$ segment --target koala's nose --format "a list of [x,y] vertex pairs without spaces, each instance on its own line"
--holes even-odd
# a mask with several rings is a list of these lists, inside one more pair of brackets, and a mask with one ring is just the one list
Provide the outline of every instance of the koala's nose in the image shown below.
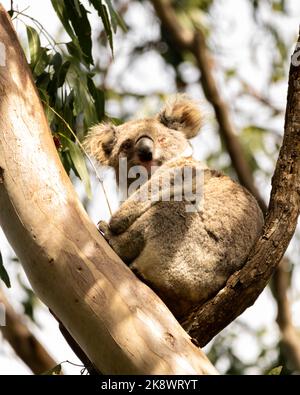
[[153,157],[153,153],[154,145],[153,141],[151,138],[144,136],[146,137],[141,137],[137,142],[136,144],[137,154],[140,160],[144,162],[149,161],[151,161]]

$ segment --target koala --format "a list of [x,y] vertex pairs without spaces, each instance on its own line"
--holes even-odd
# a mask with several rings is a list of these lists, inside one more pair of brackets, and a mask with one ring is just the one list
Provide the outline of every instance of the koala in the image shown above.
[[[230,275],[242,267],[253,245],[259,236],[263,225],[263,215],[255,199],[247,190],[227,176],[216,170],[209,168],[192,157],[189,139],[197,135],[202,123],[201,113],[196,103],[184,96],[178,95],[167,103],[158,115],[151,118],[130,121],[118,126],[110,124],[100,124],[91,128],[84,143],[86,149],[100,164],[113,167],[119,184],[125,180],[129,191],[129,196],[112,216],[109,223],[99,222],[99,229],[114,250],[136,275],[156,292],[180,321],[193,308],[202,304],[216,294],[225,284]],[[145,178],[140,181],[137,188],[133,188],[139,178],[142,172]],[[197,201],[196,186],[200,186],[198,194],[201,198]],[[182,193],[186,186],[190,187],[189,193]]]

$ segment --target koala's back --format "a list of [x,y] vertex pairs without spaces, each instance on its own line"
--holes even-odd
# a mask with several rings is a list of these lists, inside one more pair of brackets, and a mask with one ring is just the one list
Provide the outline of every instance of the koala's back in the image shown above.
[[263,224],[263,216],[254,197],[241,186],[226,176],[213,170],[205,169],[203,191],[203,204],[200,210],[196,212],[186,212],[186,201],[160,201],[151,206],[146,212],[137,219],[131,227],[131,231],[142,234],[145,244],[141,253],[129,266],[159,294],[179,319],[192,305],[201,304],[223,287],[229,276],[243,265],[251,248],[259,235]]

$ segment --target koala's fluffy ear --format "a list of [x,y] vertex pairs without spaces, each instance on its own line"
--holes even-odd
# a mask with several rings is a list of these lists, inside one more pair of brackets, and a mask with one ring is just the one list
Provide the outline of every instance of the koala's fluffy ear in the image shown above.
[[181,131],[185,134],[187,138],[191,138],[197,135],[201,126],[202,122],[202,117],[198,106],[195,102],[184,95],[178,95],[168,101],[165,106],[162,110],[158,115],[158,120],[168,128],[177,130]]
[[90,129],[86,137],[83,142],[83,145],[87,152],[93,156],[98,162],[104,165],[109,165],[110,156],[114,145],[116,141],[116,128],[111,124],[97,124]]

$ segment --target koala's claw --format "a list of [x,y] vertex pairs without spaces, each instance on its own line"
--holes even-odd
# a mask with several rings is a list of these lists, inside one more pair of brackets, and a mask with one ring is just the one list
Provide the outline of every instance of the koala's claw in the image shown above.
[[118,252],[118,243],[113,234],[111,231],[109,224],[104,221],[100,220],[97,225],[98,230],[109,244],[114,251],[119,255]]
[[97,223],[97,227],[99,231],[105,238],[109,237],[110,231],[109,226],[105,221],[101,220]]

